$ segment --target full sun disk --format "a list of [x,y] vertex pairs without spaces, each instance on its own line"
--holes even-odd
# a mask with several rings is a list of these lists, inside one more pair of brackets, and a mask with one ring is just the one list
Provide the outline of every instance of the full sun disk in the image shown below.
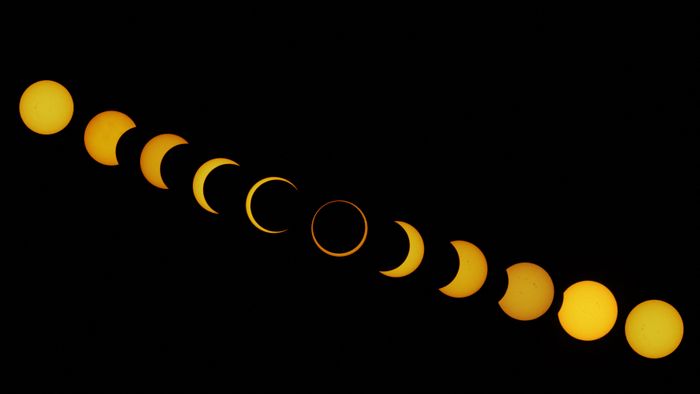
[[66,88],[62,85],[54,81],[48,80],[42,80],[34,83],[25,90],[20,99],[19,108],[20,116],[25,125],[32,131],[39,134],[46,135],[54,134],[64,129],[70,122],[72,118],[74,110],[74,103],[72,97]]

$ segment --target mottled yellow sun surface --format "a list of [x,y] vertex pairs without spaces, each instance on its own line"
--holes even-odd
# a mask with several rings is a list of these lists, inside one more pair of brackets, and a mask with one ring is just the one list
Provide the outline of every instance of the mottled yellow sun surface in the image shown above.
[[683,337],[684,329],[683,321],[678,311],[667,302],[659,300],[649,300],[641,303],[632,309],[626,320],[625,327],[626,339],[633,350],[641,356],[653,359],[663,358],[674,352],[680,344]]
[[20,115],[23,122],[29,129],[36,133],[46,135],[54,134],[64,129],[70,122],[72,118],[74,110],[74,103],[72,97],[67,89],[62,85],[54,81],[48,80],[41,80],[30,85],[23,93],[20,99],[19,108]]

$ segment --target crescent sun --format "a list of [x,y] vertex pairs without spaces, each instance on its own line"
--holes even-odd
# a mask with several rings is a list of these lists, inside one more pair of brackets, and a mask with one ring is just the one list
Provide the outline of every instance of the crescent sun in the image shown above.
[[208,161],[201,165],[194,175],[193,184],[193,192],[196,200],[202,208],[214,214],[219,214],[215,210],[211,208],[206,200],[204,193],[204,184],[208,175],[215,169],[223,165],[232,165],[239,166],[239,164],[232,160],[225,158],[216,158]]
[[[311,223],[311,233],[312,239],[316,246],[323,252],[331,256],[338,257],[345,257],[353,254],[359,250],[364,244],[366,240],[368,232],[368,225],[367,220],[362,210],[352,202],[344,200],[332,200],[322,205],[314,214]],[[323,247],[317,239],[315,235],[314,226],[317,215],[323,208],[334,203],[344,203],[352,206],[359,212],[362,218],[364,226],[363,234],[357,245],[353,248],[344,252],[333,252]]]
[[266,183],[273,181],[279,181],[284,182],[292,186],[296,190],[298,190],[296,186],[290,181],[284,178],[278,177],[268,177],[260,180],[253,185],[249,191],[247,195],[245,204],[247,216],[253,225],[254,226],[261,231],[272,234],[276,234],[281,233],[287,231],[287,229],[277,230],[270,230],[265,228],[257,222],[252,212],[252,202],[253,196],[259,187]]
[[451,244],[458,253],[459,264],[457,272],[451,282],[439,289],[443,293],[448,296],[455,298],[462,298],[470,296],[478,291],[483,285],[486,279],[488,270],[486,258],[478,247],[471,243],[466,241],[461,241],[452,241]]
[[143,174],[147,181],[158,188],[164,189],[168,189],[162,177],[161,168],[163,158],[173,147],[189,143],[183,138],[174,134],[162,134],[152,138],[151,140],[147,142],[142,151],[140,158],[140,167]]
[[417,269],[421,263],[424,255],[424,242],[419,232],[414,227],[407,223],[400,221],[396,221],[394,222],[401,226],[408,236],[409,244],[409,251],[404,261],[400,265],[395,268],[390,270],[380,271],[380,273],[390,277],[401,277],[409,275]]

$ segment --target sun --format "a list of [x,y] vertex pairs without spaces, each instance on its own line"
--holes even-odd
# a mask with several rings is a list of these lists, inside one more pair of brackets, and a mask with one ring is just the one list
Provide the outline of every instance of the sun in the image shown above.
[[667,302],[659,300],[649,300],[641,303],[632,309],[626,320],[625,327],[625,333],[628,343],[635,352],[644,357],[654,359],[663,358],[674,352],[680,344],[683,337],[684,328],[681,316],[677,310]]
[[72,118],[74,110],[74,103],[71,95],[67,89],[62,85],[54,81],[48,80],[42,80],[32,84],[25,90],[20,99],[19,110],[21,118],[25,125],[33,132],[44,135],[48,135],[57,133],[65,128],[70,122]]
[[616,321],[618,312],[617,303],[613,294],[606,286],[594,281],[586,280],[575,283],[564,291],[563,302],[558,314],[559,321],[566,332],[574,338],[585,341],[590,341],[599,339],[606,335],[613,327]]
[[176,134],[161,134],[153,138],[143,147],[140,159],[140,167],[143,174],[147,181],[153,185],[161,189],[168,189],[162,177],[161,170],[161,166],[165,155],[174,147],[188,143],[185,139],[177,135]]
[[[367,238],[368,230],[367,218],[360,208],[352,202],[344,200],[332,200],[322,205],[314,214],[311,221],[311,236],[314,243],[322,252],[330,256],[337,257],[346,257],[351,255],[358,251],[364,244]],[[317,239],[314,226],[319,212],[329,205],[339,203],[350,205],[358,212],[362,219],[363,225],[363,233],[359,242],[352,248],[348,250],[340,252],[331,251],[321,245],[320,241]]]
[[507,315],[516,320],[527,321],[536,319],[543,315],[550,307],[553,301],[554,295],[554,284],[549,274],[541,266],[528,262],[519,262],[507,268],[508,286],[504,295],[498,303],[501,308]]
[[439,289],[443,294],[455,298],[464,298],[472,295],[481,289],[486,280],[488,271],[488,265],[485,257],[479,248],[475,245],[469,242],[460,240],[450,242],[457,252],[459,260],[459,266],[457,271],[451,282]]
[[118,160],[116,151],[118,143],[123,134],[135,127],[133,120],[125,114],[117,111],[109,110],[100,113],[93,117],[88,123],[85,129],[84,138],[85,147],[89,155],[95,160],[103,165],[114,166],[118,165]]
[[558,315],[561,325],[566,333],[577,339],[584,341],[592,341],[604,337],[613,327],[617,318],[617,302],[612,292],[602,284],[588,279],[574,284],[564,291],[564,298]]

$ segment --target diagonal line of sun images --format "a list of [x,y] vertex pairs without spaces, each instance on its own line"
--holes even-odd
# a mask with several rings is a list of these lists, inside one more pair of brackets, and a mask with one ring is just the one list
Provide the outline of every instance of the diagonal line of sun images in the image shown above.
[[[611,331],[618,317],[617,301],[610,289],[596,281],[585,280],[575,283],[563,291],[563,301],[557,317],[564,331],[576,340],[593,341],[602,338]],[[628,314],[625,323],[625,336],[632,350],[645,358],[656,359],[666,357],[677,349],[682,341],[684,328],[681,316],[673,306],[663,300],[651,299],[637,304]],[[364,246],[368,230],[368,221],[361,208],[352,202],[338,199],[326,202],[315,211],[310,224],[310,236],[320,251],[332,257],[341,258],[352,255]],[[551,277],[543,267],[530,262],[519,262],[507,268],[508,286],[498,305],[511,318],[522,321],[534,320],[545,314],[554,300],[555,289]],[[72,96],[62,84],[49,80],[39,80],[26,88],[19,99],[19,114],[26,127],[35,133],[49,135],[57,133],[65,128],[73,118],[74,106]],[[88,154],[99,163],[109,166],[118,166],[116,150],[120,137],[136,125],[127,114],[116,111],[104,111],[94,116],[85,127],[84,141]],[[359,215],[363,226],[362,234],[353,247],[346,250],[330,250],[319,241],[315,228],[316,219],[323,209],[334,204],[350,205]],[[438,290],[450,298],[466,298],[479,291],[487,279],[488,265],[484,255],[476,245],[462,240],[455,240],[450,242],[458,254],[459,266],[453,279]],[[189,144],[186,140],[176,134],[161,134],[152,138],[143,147],[140,158],[140,168],[147,181],[158,188],[168,189],[161,175],[161,163],[167,152],[178,145]],[[407,236],[409,247],[405,259],[393,268],[379,273],[394,278],[404,277],[414,272],[423,263],[424,245],[420,232],[409,223],[395,220]],[[218,214],[207,202],[204,192],[204,184],[209,174],[220,166],[240,166],[236,161],[223,157],[217,157],[204,162],[197,170],[192,181],[192,190],[196,201],[204,209],[212,214]],[[269,182],[282,182],[297,191],[297,186],[290,180],[279,177],[266,177],[256,182],[248,191],[245,202],[246,214],[252,225],[263,233],[276,234],[286,232],[284,228],[269,229],[260,224],[253,214],[252,206],[255,192]]]

